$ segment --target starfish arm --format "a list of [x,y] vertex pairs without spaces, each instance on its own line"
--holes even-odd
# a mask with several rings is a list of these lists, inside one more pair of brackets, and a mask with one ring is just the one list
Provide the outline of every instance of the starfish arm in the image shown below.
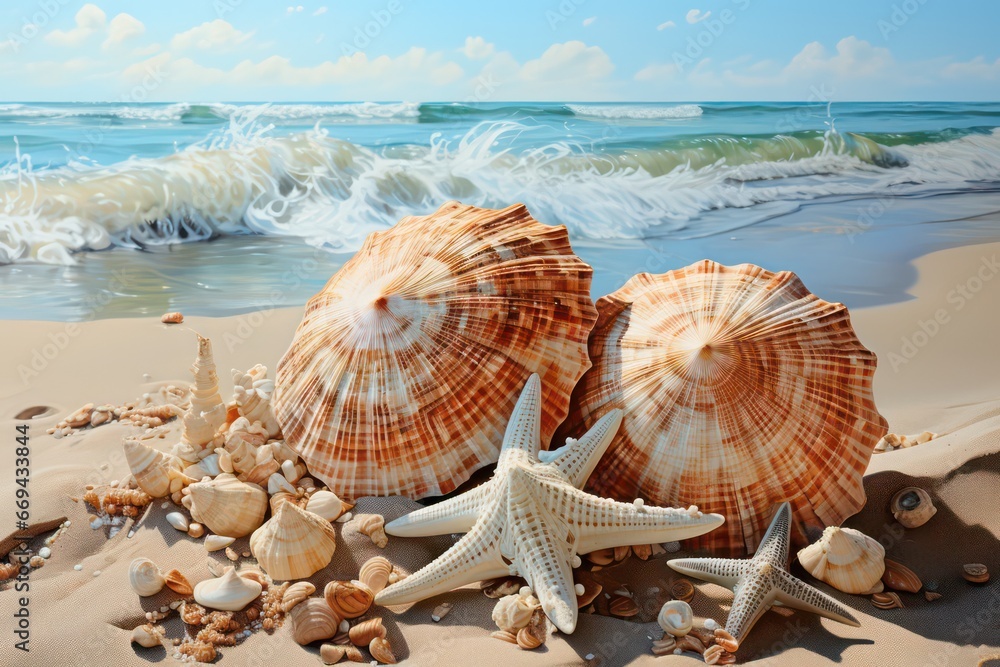
[[532,374],[528,379],[523,388],[506,427],[503,443],[502,450],[517,449],[526,452],[536,458],[540,450],[541,414],[541,384],[538,374]]
[[534,495],[538,491],[529,473],[519,471],[510,477],[510,494],[508,502],[508,525],[511,529],[511,554],[520,574],[527,580],[534,594],[538,599],[546,616],[563,632],[569,634],[575,630],[578,614],[578,606],[571,566],[571,547],[566,539],[569,529],[564,518],[548,511],[543,503],[538,502]]
[[730,612],[727,618],[725,629],[740,644],[759,618],[775,603],[776,592],[770,577],[750,577],[743,578],[734,588],[734,597]]
[[573,486],[580,489],[590,476],[617,432],[622,420],[622,411],[616,408],[603,417],[577,441],[572,444],[568,441],[566,446],[562,448],[553,456],[545,457],[562,472]]
[[464,533],[471,530],[494,487],[490,482],[455,497],[409,513],[386,524],[385,529],[388,534],[401,537],[422,537],[455,533]]
[[546,495],[545,501],[549,510],[555,514],[567,517],[571,529],[578,538],[576,553],[585,553],[609,547],[658,543],[681,540],[702,535],[723,524],[725,518],[720,515],[699,513],[693,514],[681,509],[639,506],[597,497],[565,485],[545,485]]
[[787,568],[789,553],[792,516],[789,502],[784,502],[777,509],[771,523],[754,555],[753,560],[767,562],[782,569]]
[[835,621],[856,627],[861,626],[849,609],[833,598],[786,572],[779,572],[777,579],[777,601],[784,606],[813,613]]
[[429,564],[397,583],[387,587],[376,595],[375,602],[383,606],[398,605],[418,601],[444,593],[467,584],[508,574],[509,569],[499,555],[500,530],[496,521],[483,520],[475,526],[453,546]]
[[669,567],[681,574],[719,585],[731,590],[735,588],[743,571],[743,565],[746,561],[718,558],[684,558],[680,559],[671,559],[666,563]]

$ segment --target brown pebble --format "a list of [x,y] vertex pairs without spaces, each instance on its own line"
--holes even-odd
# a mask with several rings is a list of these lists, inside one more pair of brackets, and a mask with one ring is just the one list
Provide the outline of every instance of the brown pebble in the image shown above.
[[690,603],[694,596],[695,592],[693,584],[688,579],[677,579],[671,586],[670,593],[674,599]]
[[178,324],[183,322],[184,318],[183,314],[179,312],[171,312],[164,314],[161,318],[161,322],[167,324]]
[[929,602],[932,602],[942,598],[943,596],[939,593],[932,591],[925,591],[924,594],[925,599]]
[[988,582],[990,578],[990,574],[986,565],[978,563],[970,563],[963,566],[962,576],[971,583],[979,584]]

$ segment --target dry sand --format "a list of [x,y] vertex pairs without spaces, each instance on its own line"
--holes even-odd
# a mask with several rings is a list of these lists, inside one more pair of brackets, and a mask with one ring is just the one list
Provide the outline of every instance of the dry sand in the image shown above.
[[[974,588],[958,576],[962,562],[982,562],[999,574],[1000,504],[997,500],[1000,440],[1000,356],[996,352],[1000,281],[992,259],[1000,256],[1000,243],[941,251],[916,261],[920,278],[909,301],[852,313],[861,340],[880,356],[875,397],[893,432],[935,431],[942,435],[931,443],[874,457],[866,481],[869,499],[866,509],[847,523],[883,541],[888,556],[909,565],[927,582],[935,581],[944,598],[931,604],[920,595],[902,594],[905,609],[877,610],[866,597],[844,595],[819,584],[857,612],[862,627],[852,628],[800,613],[787,617],[767,613],[741,648],[740,659],[758,664],[976,665],[984,657],[1000,654],[1000,589],[994,584]],[[19,321],[3,323],[5,357],[0,368],[0,432],[6,435],[0,481],[1,534],[13,528],[15,414],[32,405],[53,406],[58,413],[31,422],[31,521],[67,515],[73,523],[55,545],[49,562],[30,576],[31,653],[14,651],[13,616],[19,593],[0,591],[0,665],[136,665],[173,662],[162,649],[148,650],[130,647],[131,629],[162,599],[140,600],[128,588],[126,570],[133,557],[150,556],[163,568],[180,568],[193,582],[209,576],[204,547],[168,526],[158,504],[131,540],[122,532],[111,539],[88,526],[84,505],[72,501],[86,483],[117,479],[128,473],[119,445],[127,427],[115,424],[56,441],[43,433],[62,416],[86,402],[120,403],[164,384],[186,384],[194,349],[193,329],[213,339],[220,370],[263,363],[273,368],[291,337],[302,309],[296,308],[217,319],[195,317],[170,328],[151,319],[103,320],[78,325]],[[529,653],[490,638],[492,602],[474,590],[462,590],[419,604],[401,615],[382,610],[398,653],[411,665],[523,664],[528,665],[699,665],[691,655],[652,658],[649,638],[660,635],[656,625],[583,615],[574,636],[553,635],[541,651]],[[286,666],[320,664],[316,649],[296,646],[286,630],[257,634],[236,648],[222,650],[221,664]],[[929,489],[940,511],[926,526],[904,532],[886,509],[892,493],[909,484]],[[333,563],[312,581],[355,577],[359,564],[378,550],[349,524],[337,527],[342,536]],[[384,555],[412,570],[432,558],[452,542],[446,537],[420,540],[391,539]],[[635,560],[610,572],[641,591],[672,579],[662,558],[643,563]],[[730,598],[722,588],[699,583],[694,612],[723,622]],[[357,509],[383,512],[390,519],[414,507],[408,500],[369,499]],[[445,599],[455,603],[454,611],[439,624],[430,622],[430,609]]]

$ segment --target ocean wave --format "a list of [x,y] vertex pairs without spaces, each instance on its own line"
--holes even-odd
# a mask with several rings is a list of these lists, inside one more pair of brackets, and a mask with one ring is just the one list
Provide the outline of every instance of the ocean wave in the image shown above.
[[577,116],[607,119],[654,120],[697,118],[703,114],[703,108],[694,104],[688,104],[673,106],[627,105],[590,105],[568,104],[567,107]]
[[415,118],[420,115],[420,105],[416,103],[387,103],[359,102],[353,103],[310,104],[249,104],[243,105],[220,103],[177,103],[162,105],[125,105],[103,104],[79,105],[37,105],[15,104],[0,105],[0,115],[8,119],[69,118],[113,118],[136,121],[168,121],[225,123],[236,113],[255,113],[258,117],[276,120],[320,120],[324,118],[347,117],[363,119]]
[[[269,125],[258,122],[267,112],[259,107],[251,114],[235,114],[229,126],[209,140],[160,158],[133,158],[107,167],[77,166],[32,170],[30,156],[21,155],[0,174],[0,262],[31,261],[71,264],[73,252],[119,245],[133,247],[207,239],[220,234],[257,234],[298,237],[315,246],[344,251],[356,249],[369,232],[389,227],[404,215],[425,214],[451,198],[491,208],[523,201],[537,218],[549,224],[565,224],[576,238],[642,238],[651,233],[707,235],[733,229],[732,219],[717,229],[697,218],[712,209],[742,208],[764,203],[801,201],[831,195],[899,195],[966,186],[971,182],[1000,181],[1000,132],[973,133],[948,141],[886,147],[864,136],[832,131],[761,137],[705,136],[650,148],[595,149],[564,141],[528,149],[512,149],[511,139],[537,128],[514,122],[483,122],[456,141],[437,137],[428,145],[373,149],[331,137],[321,129],[285,136],[270,136]],[[748,215],[742,225],[759,220]]]

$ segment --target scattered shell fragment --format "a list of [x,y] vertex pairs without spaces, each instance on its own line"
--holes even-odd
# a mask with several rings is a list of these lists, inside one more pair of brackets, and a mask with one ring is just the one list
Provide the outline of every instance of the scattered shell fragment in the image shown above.
[[361,566],[358,579],[367,586],[376,595],[387,586],[388,580],[393,568],[392,564],[385,558],[381,556],[376,556],[369,559]]
[[452,603],[445,602],[435,607],[431,615],[432,621],[439,622],[454,608]]
[[305,645],[315,641],[334,637],[337,633],[341,619],[337,615],[326,603],[322,598],[309,598],[294,607],[289,614],[292,634],[295,641],[301,645]]
[[183,514],[179,512],[170,512],[165,517],[168,523],[177,530],[183,532],[187,532],[189,525],[188,518]]
[[165,585],[177,594],[184,596],[188,596],[193,594],[193,588],[185,576],[176,569],[173,569],[164,574]]
[[706,648],[703,654],[703,658],[706,664],[713,665],[735,664],[735,656],[724,649],[721,645],[715,644]]
[[369,651],[375,660],[382,664],[397,664],[397,659],[392,650],[389,641],[384,637],[376,637],[369,643]]
[[937,434],[925,430],[924,432],[912,435],[905,435],[893,433],[887,433],[877,442],[874,448],[875,453],[881,453],[914,446],[928,442],[937,437]]
[[723,628],[715,628],[713,631],[714,641],[725,650],[730,653],[734,653],[739,649],[739,644],[735,638],[727,631]]
[[330,581],[324,589],[324,597],[328,605],[341,619],[352,619],[361,616],[370,608],[374,599],[374,594],[368,586],[361,581]]
[[582,570],[575,573],[578,585],[583,587],[583,593],[581,594],[578,587],[576,590],[578,607],[583,608],[590,604],[602,593],[603,589],[602,585],[588,572]]
[[298,604],[313,594],[316,590],[316,586],[309,582],[302,581],[291,584],[284,592],[281,602],[283,611],[287,613]]
[[375,514],[357,515],[358,527],[359,531],[369,536],[374,544],[381,549],[387,546],[388,538],[384,530],[385,520],[383,516]]
[[657,617],[657,621],[661,628],[667,633],[675,637],[681,637],[687,635],[690,631],[693,625],[693,611],[688,602],[680,600],[673,600],[665,603],[661,608]]
[[504,577],[481,582],[481,591],[488,597],[492,599],[498,599],[518,593],[521,588],[525,583],[525,580],[518,577]]
[[881,580],[885,588],[900,591],[915,593],[919,592],[922,586],[920,578],[911,570],[900,563],[889,559],[884,559],[885,570],[882,576]]
[[386,636],[386,630],[382,623],[382,619],[377,617],[357,623],[349,629],[349,638],[352,644],[363,647],[369,645],[373,639]]
[[978,563],[971,563],[963,565],[962,576],[971,583],[975,583],[979,584],[988,582],[990,578],[990,574],[986,565]]
[[160,592],[165,584],[165,579],[156,565],[149,559],[140,557],[133,560],[129,567],[129,581],[132,588],[139,596],[146,597],[154,595]]
[[884,560],[885,550],[878,541],[854,529],[829,526],[824,530],[821,538],[815,543],[804,548],[798,552],[798,560],[805,570],[818,579],[845,593],[864,594],[872,591],[879,583],[885,569]]
[[516,636],[516,642],[521,649],[528,650],[532,650],[542,645],[546,641],[548,631],[547,624],[547,619],[539,605],[531,615],[528,623],[517,631]]
[[184,317],[182,313],[178,312],[170,312],[162,315],[161,318],[161,323],[168,324],[178,324],[183,323]]
[[893,497],[890,503],[890,508],[895,519],[906,528],[916,528],[926,523],[936,514],[937,510],[926,490],[918,487],[906,487],[897,492]]
[[704,643],[696,637],[691,634],[676,638],[675,654],[678,651],[691,651],[699,654],[703,654],[705,649]]
[[676,647],[676,638],[666,632],[661,639],[653,641],[652,649],[652,653],[657,656],[660,656],[672,654]]
[[325,665],[332,665],[341,661],[346,655],[347,647],[334,644],[323,644],[320,648],[320,655],[321,659]]
[[878,608],[883,609],[901,608],[904,606],[898,594],[891,591],[883,591],[885,592],[876,593],[871,597],[872,604]]
[[609,611],[610,615],[620,618],[630,618],[636,616],[640,611],[638,605],[631,597],[620,595],[613,595],[609,601]]
[[148,624],[135,627],[132,636],[131,641],[145,648],[152,648],[161,645],[164,635],[164,631],[162,627]]
[[584,553],[584,558],[595,565],[602,566],[608,566],[614,562],[614,548],[607,548],[585,554]]
[[671,585],[670,593],[673,599],[685,602],[690,603],[694,596],[695,592],[695,588],[690,580],[682,578],[677,578]]
[[513,644],[517,644],[516,634],[508,631],[499,630],[491,633],[491,637]]
[[188,535],[193,538],[198,539],[204,535],[204,527],[202,524],[195,522],[189,524],[187,531]]
[[279,505],[278,511],[262,526],[255,531],[250,539],[251,550],[263,569],[274,579],[291,580],[309,577],[330,563],[336,547],[336,533],[328,521],[291,503],[287,502]]
[[212,552],[224,549],[234,543],[236,538],[225,536],[211,534],[205,537],[204,545],[207,551]]

